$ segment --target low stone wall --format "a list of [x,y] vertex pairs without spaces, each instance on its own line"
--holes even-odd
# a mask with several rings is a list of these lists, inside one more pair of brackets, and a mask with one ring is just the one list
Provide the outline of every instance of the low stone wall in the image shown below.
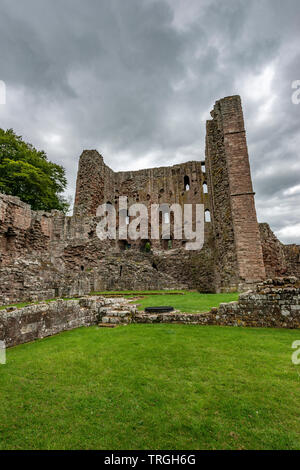
[[4,341],[8,347],[53,335],[63,331],[98,324],[105,326],[125,325],[131,323],[176,323],[200,325],[236,326],[247,327],[257,327],[300,328],[300,280],[293,278],[280,278],[264,282],[258,285],[255,291],[248,292],[240,295],[239,300],[235,302],[221,304],[218,308],[213,308],[210,312],[194,314],[190,314],[178,312],[157,314],[149,314],[137,311],[137,307],[131,303],[130,299],[97,297],[85,297],[74,300],[58,300],[46,303],[41,303],[21,308],[9,308],[0,311],[0,340]]
[[226,304],[221,304],[216,311],[216,318],[218,322],[231,326],[269,327],[282,328],[292,328],[290,329],[300,328],[300,285],[296,278],[288,278],[284,279],[276,279],[272,281],[267,281],[257,286],[256,292],[250,292],[240,295],[238,302]]
[[85,326],[90,326],[100,323],[105,311],[121,312],[125,308],[134,314],[136,309],[133,305],[126,306],[130,303],[124,299],[109,299],[101,297],[88,297],[74,300],[65,300],[61,299],[45,303],[41,303],[20,308],[12,307],[5,310],[0,310],[0,340],[5,341],[6,346],[9,347],[28,342],[41,338],[54,335],[63,331],[69,330]]
[[213,308],[210,312],[195,314],[186,314],[177,312],[171,313],[148,315],[142,312],[135,315],[135,322],[140,323],[178,323],[204,325],[235,326],[248,327],[261,327],[288,328],[293,329],[300,328],[300,283],[296,278],[292,277],[265,281],[257,286],[256,291],[251,291],[240,295],[239,300],[235,302],[221,304],[218,308]]

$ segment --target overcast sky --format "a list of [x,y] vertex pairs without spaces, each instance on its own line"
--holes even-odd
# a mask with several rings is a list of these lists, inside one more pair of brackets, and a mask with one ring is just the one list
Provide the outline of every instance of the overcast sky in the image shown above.
[[216,100],[228,95],[241,94],[243,103],[259,222],[267,221],[283,243],[300,242],[300,106],[292,103],[292,82],[300,79],[300,0],[8,0],[0,0],[0,77],[7,85],[7,105],[0,105],[0,127],[13,129],[27,141],[47,152],[49,159],[65,166],[68,178],[68,194],[74,194],[78,159],[83,149],[97,149],[104,157],[106,163],[114,170],[129,170],[168,165],[204,158],[205,136],[205,122]]

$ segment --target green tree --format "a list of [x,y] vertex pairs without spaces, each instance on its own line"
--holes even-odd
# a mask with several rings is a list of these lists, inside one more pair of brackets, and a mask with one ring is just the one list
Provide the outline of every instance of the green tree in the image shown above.
[[12,129],[5,131],[0,128],[0,192],[10,195],[17,196],[23,201],[31,205],[33,210],[43,210],[48,211],[55,209],[67,212],[69,205],[62,195],[67,183],[65,173],[65,169],[61,166],[48,161],[47,157],[44,151],[39,151],[30,144],[23,141],[21,137],[16,135]]

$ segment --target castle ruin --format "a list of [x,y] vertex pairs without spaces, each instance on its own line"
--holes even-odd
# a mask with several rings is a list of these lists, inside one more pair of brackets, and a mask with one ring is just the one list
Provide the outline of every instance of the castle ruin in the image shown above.
[[[246,134],[240,97],[232,96],[217,101],[211,114],[212,119],[207,121],[206,150],[205,158],[172,166],[125,172],[115,172],[104,163],[103,158],[96,150],[85,150],[80,157],[73,216],[67,216],[57,211],[50,212],[34,211],[16,197],[0,194],[0,304],[4,305],[13,302],[75,296],[105,290],[196,289],[202,292],[224,292],[245,290],[271,277],[293,275],[300,278],[300,245],[283,245],[275,236],[267,224],[258,224],[257,220],[247,147]],[[171,230],[170,239],[150,240],[99,240],[96,232],[97,220],[96,211],[100,204],[109,203],[116,207],[120,196],[127,196],[129,205],[139,202],[144,204],[150,209],[151,204],[204,204],[206,214],[204,247],[198,251],[185,250],[186,240],[176,240]],[[172,227],[172,213],[169,220]]]

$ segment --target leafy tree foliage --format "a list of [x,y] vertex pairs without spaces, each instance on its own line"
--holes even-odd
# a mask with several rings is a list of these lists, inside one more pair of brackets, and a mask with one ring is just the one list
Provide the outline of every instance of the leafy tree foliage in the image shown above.
[[21,137],[16,135],[12,129],[5,131],[0,128],[0,192],[10,195],[17,196],[23,201],[31,205],[33,210],[43,210],[48,211],[55,209],[65,212],[69,209],[69,203],[63,198],[62,194],[67,185],[67,181],[65,175],[65,169],[61,166],[48,161],[47,157],[44,151],[39,151],[30,144],[23,141]]

